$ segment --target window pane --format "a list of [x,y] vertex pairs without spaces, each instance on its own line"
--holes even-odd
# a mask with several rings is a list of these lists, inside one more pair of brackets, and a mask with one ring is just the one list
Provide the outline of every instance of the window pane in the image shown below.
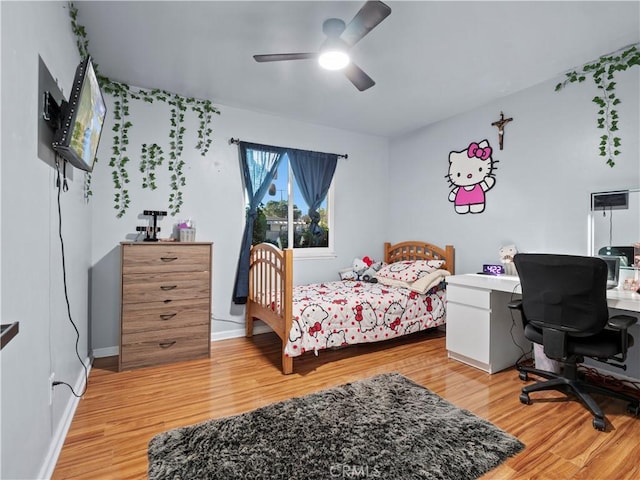
[[[270,242],[281,248],[288,248],[291,240],[294,248],[329,247],[328,203],[326,198],[318,210],[320,217],[319,225],[322,230],[321,235],[312,235],[309,228],[311,220],[308,214],[309,206],[301,195],[300,190],[290,170],[288,158],[286,154],[281,158],[276,175],[258,210],[258,214],[254,226],[253,244],[264,242]],[[289,230],[291,226],[293,234],[291,239],[289,237]],[[290,189],[293,193],[290,197],[289,193]]]
[[276,175],[266,196],[263,200],[267,227],[265,240],[274,244],[281,248],[288,248],[288,204],[289,200],[288,189],[288,160],[285,154],[280,162]]
[[297,206],[301,214],[300,219],[294,222],[295,228],[294,238],[295,242],[294,247],[299,248],[322,247],[328,247],[328,234],[329,230],[328,226],[327,207],[327,202],[326,197],[318,209],[320,216],[319,226],[323,231],[319,234],[313,235],[310,229],[311,219],[309,216],[309,206],[300,193],[300,190],[294,176],[294,213]]

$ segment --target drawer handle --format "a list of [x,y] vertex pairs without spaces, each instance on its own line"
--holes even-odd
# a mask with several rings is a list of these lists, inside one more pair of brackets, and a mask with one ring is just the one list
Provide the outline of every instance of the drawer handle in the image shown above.
[[172,290],[178,287],[176,286],[178,285],[172,285],[168,286],[160,286],[161,290],[166,291]]
[[173,301],[170,299],[166,299],[162,301],[166,304],[167,304]]
[[169,314],[161,314],[159,315],[161,319],[165,321],[170,319],[177,315],[176,313],[173,313]]
[[178,257],[161,257],[161,261],[166,262],[170,262],[178,259]]
[[169,342],[163,342],[159,343],[159,345],[160,347],[165,349],[170,347],[177,343],[177,341],[171,341]]

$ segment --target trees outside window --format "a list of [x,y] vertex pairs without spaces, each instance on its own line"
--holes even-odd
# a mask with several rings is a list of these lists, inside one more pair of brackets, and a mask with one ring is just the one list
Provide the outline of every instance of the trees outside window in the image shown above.
[[[258,211],[258,217],[254,225],[253,240],[254,244],[266,241],[274,244],[282,248],[288,248],[290,244],[297,249],[307,249],[326,248],[330,247],[330,218],[329,203],[326,198],[317,210],[320,216],[319,226],[321,230],[314,235],[310,229],[311,219],[308,214],[309,207],[300,193],[299,188],[292,173],[286,153],[281,159],[276,175],[271,186]],[[331,197],[331,191],[327,196]]]

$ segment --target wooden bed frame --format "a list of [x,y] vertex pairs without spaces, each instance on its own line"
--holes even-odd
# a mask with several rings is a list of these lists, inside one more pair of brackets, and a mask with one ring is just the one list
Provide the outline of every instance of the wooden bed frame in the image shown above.
[[[280,249],[268,242],[252,246],[250,256],[249,291],[246,306],[246,336],[251,337],[253,333],[254,320],[263,320],[282,340],[282,369],[284,374],[293,373],[293,357],[285,356],[285,348],[293,321],[293,306],[292,302],[293,284],[293,249]],[[389,263],[407,260],[445,260],[444,269],[454,274],[454,247],[448,244],[444,249],[425,242],[407,241],[392,245],[388,243],[384,243],[384,262]]]

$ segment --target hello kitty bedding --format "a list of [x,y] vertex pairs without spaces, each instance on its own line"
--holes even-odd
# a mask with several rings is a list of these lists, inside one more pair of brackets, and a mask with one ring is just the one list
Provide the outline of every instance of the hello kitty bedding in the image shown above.
[[360,281],[338,281],[310,285],[296,286],[293,290],[293,322],[285,349],[285,355],[295,357],[309,351],[317,352],[323,349],[347,345],[381,341],[439,326],[445,324],[445,292],[443,283],[439,283],[427,292],[422,294],[408,288]]
[[260,320],[272,329],[282,341],[281,360],[283,374],[291,374],[293,370],[293,359],[309,351],[317,353],[322,349],[385,340],[445,324],[445,276],[453,274],[455,255],[454,247],[448,244],[443,248],[421,241],[407,241],[394,244],[384,243],[383,267],[375,273],[378,283],[348,280],[297,286],[293,286],[293,249],[281,249],[269,243],[253,245],[250,252],[249,289],[245,311],[246,337],[253,336],[255,320]]

